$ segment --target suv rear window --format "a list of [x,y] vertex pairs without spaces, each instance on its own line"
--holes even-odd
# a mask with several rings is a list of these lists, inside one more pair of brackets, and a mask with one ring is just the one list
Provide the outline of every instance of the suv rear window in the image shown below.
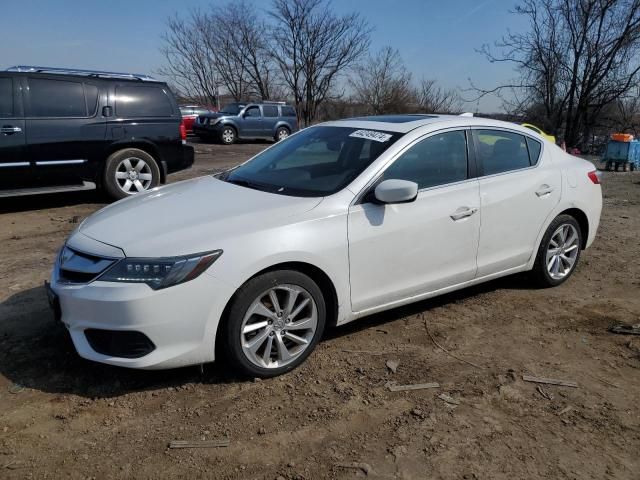
[[293,107],[289,106],[285,106],[281,107],[283,117],[295,117],[296,115],[296,113]]
[[0,117],[12,117],[14,112],[13,111],[13,101],[12,82],[12,78],[0,78]]
[[29,78],[30,116],[37,117],[86,117],[86,106],[83,85],[81,82],[76,82],[60,80]]
[[160,86],[118,86],[116,89],[116,115],[120,117],[158,117],[171,116],[173,112],[172,104],[165,89]]
[[278,108],[277,106],[267,105],[263,105],[262,108],[264,117],[278,117]]

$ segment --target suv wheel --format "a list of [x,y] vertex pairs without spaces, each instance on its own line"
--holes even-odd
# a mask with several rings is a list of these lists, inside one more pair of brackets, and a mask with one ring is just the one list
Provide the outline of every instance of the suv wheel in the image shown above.
[[229,145],[234,144],[237,138],[236,132],[234,128],[230,126],[224,126],[220,134],[220,138],[222,143],[226,145]]
[[543,287],[551,287],[559,285],[568,279],[575,269],[578,263],[581,251],[582,239],[582,233],[579,225],[575,218],[569,215],[560,215],[551,222],[541,242],[534,265],[533,272],[538,284]]
[[272,377],[292,370],[302,363],[311,353],[320,339],[324,329],[326,314],[325,302],[321,290],[313,280],[300,272],[289,270],[266,272],[250,280],[238,290],[229,308],[227,317],[219,337],[220,344],[229,362],[243,373],[252,377]]
[[285,127],[279,127],[276,132],[275,137],[275,141],[277,142],[286,139],[289,135],[290,134],[289,130]]
[[137,149],[131,148],[118,151],[109,156],[106,162],[104,182],[105,188],[108,194],[115,199],[121,199],[142,192],[146,191],[156,186],[160,183],[160,171],[157,163],[151,155],[144,151]]

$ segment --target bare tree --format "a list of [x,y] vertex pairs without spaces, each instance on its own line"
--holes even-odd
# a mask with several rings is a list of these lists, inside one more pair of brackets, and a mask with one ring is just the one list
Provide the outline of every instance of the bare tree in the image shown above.
[[161,50],[167,63],[157,72],[167,77],[178,90],[180,95],[193,101],[200,101],[204,98],[210,104],[216,104],[219,87],[215,57],[215,53],[203,37],[209,30],[209,19],[207,14],[199,10],[193,10],[186,18],[174,17],[167,20],[167,32],[162,36],[163,44]]
[[531,30],[521,34],[509,33],[495,44],[500,53],[495,53],[486,45],[481,50],[491,62],[507,62],[516,66],[519,77],[512,82],[490,89],[475,88],[480,97],[490,93],[510,93],[512,106],[525,113],[532,109],[540,111],[541,104],[545,113],[545,123],[554,134],[562,130],[568,145],[586,145],[591,137],[591,130],[606,107],[626,95],[640,80],[640,0],[523,0],[514,13],[527,17]]
[[328,98],[339,76],[356,63],[368,50],[370,29],[360,15],[356,13],[339,16],[332,12],[330,4],[322,0],[273,0],[273,7],[269,14],[274,22],[272,33],[275,46],[273,56],[284,82],[293,96],[299,117],[307,126],[316,118],[318,107]]
[[461,98],[457,90],[453,89],[446,89],[439,86],[435,80],[431,79],[422,79],[422,80],[416,91],[417,102],[421,112],[432,113],[459,113],[461,109]]
[[270,99],[277,88],[275,70],[275,66],[268,45],[266,36],[269,29],[264,20],[260,19],[254,8],[244,0],[239,0],[213,12],[209,23],[211,31],[209,38],[211,48],[217,50],[219,62],[218,70],[231,94],[238,100],[251,97],[263,100]]
[[405,67],[398,51],[390,47],[384,47],[377,54],[369,56],[366,61],[354,68],[354,75],[350,78],[349,83],[354,93],[354,101],[368,106],[368,113],[381,114],[394,112],[399,113],[409,111],[413,106],[415,97],[411,83],[411,74]]

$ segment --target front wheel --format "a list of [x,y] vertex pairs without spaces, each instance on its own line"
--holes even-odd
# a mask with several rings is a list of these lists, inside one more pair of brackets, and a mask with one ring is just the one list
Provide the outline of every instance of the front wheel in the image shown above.
[[220,139],[222,143],[226,145],[230,145],[236,142],[237,138],[236,132],[234,128],[229,126],[225,126],[220,133]]
[[276,376],[292,370],[301,364],[311,353],[322,336],[326,317],[326,310],[324,298],[320,289],[312,279],[300,272],[289,270],[266,272],[250,280],[238,290],[231,304],[224,322],[219,340],[223,351],[228,361],[245,375],[264,378]]
[[533,269],[533,273],[538,284],[543,287],[551,287],[559,285],[568,279],[575,269],[580,257],[582,242],[582,233],[579,225],[575,218],[569,215],[561,215],[552,221],[544,235],[537,254]]

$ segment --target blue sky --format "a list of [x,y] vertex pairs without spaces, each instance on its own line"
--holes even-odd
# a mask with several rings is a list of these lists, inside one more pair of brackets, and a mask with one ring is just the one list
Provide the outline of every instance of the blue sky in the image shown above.
[[[228,0],[83,0],[27,0],[15,1],[3,0],[0,10],[0,69],[17,64],[79,67],[152,74],[164,61],[159,49],[166,19],[178,11],[185,13],[191,8],[225,4]],[[515,0],[333,0],[333,8],[339,13],[359,11],[375,29],[372,36],[372,50],[389,44],[401,52],[404,62],[416,78],[435,78],[444,86],[468,88],[470,76],[476,84],[489,87],[512,77],[514,73],[508,65],[489,64],[475,49],[499,39],[507,30],[518,31],[527,28],[521,19],[508,12],[515,6]],[[499,110],[500,102],[496,98],[483,100],[480,110]],[[254,0],[258,9],[269,9],[269,0]],[[475,110],[476,104],[469,104],[466,109]]]

